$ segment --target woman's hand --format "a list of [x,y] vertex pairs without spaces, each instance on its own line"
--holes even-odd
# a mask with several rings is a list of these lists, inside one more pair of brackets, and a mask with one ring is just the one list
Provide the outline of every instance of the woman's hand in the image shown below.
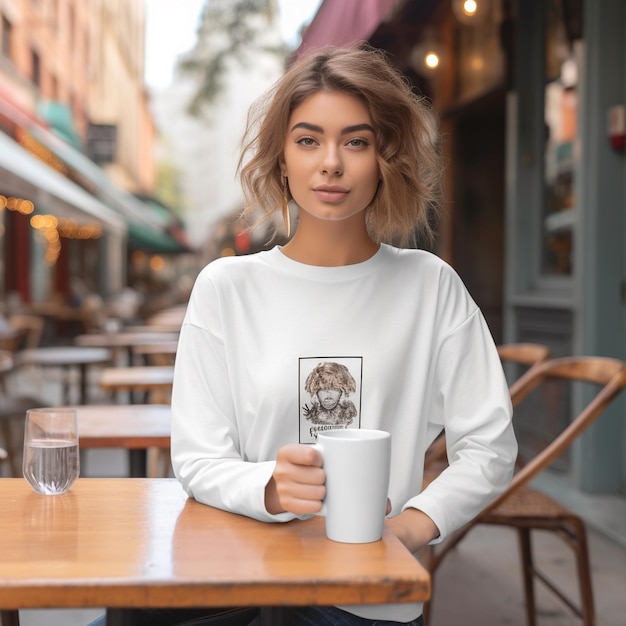
[[311,446],[299,444],[287,444],[278,451],[275,468],[272,476],[265,489],[265,502],[266,510],[271,514],[276,514],[288,511],[297,515],[312,514],[320,511],[325,493],[325,473],[322,467],[323,458],[320,452]]

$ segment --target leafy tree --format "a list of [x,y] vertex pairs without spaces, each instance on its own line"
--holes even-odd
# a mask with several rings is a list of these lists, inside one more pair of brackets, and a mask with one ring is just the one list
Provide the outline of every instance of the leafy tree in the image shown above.
[[189,112],[195,116],[199,116],[205,107],[214,103],[224,87],[224,77],[228,71],[230,63],[235,60],[243,66],[247,65],[249,60],[261,53],[277,55],[281,58],[286,58],[287,49],[283,44],[273,42],[267,37],[268,27],[276,23],[277,11],[276,0],[207,0],[201,14],[197,33],[198,37],[196,45],[186,58],[179,63],[179,69],[184,73],[196,76],[198,80],[198,87],[189,104]]

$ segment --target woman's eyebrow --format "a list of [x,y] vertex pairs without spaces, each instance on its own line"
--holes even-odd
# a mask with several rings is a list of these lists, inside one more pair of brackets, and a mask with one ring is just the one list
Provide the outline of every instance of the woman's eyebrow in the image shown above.
[[[369,131],[375,133],[373,128],[370,124],[364,123],[346,127],[341,130],[341,135],[349,134],[354,132],[363,131]],[[324,132],[323,128],[317,125],[304,122],[300,122],[291,127],[291,132],[299,128],[303,128],[312,132],[316,132],[322,134]]]

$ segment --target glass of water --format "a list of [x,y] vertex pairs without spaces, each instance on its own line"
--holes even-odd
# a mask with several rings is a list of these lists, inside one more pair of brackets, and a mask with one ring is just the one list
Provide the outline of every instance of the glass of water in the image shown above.
[[35,492],[47,495],[61,494],[67,492],[79,475],[80,467],[76,410],[69,408],[39,408],[26,411],[23,463],[23,475]]

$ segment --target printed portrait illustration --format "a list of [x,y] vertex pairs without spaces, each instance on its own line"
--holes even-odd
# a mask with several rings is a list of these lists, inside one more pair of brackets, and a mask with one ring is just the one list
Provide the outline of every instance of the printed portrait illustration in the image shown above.
[[359,426],[360,383],[361,375],[361,357],[343,357],[341,358],[315,359],[301,359],[300,370],[301,401],[300,406],[300,439],[301,443],[314,442],[319,431]]

